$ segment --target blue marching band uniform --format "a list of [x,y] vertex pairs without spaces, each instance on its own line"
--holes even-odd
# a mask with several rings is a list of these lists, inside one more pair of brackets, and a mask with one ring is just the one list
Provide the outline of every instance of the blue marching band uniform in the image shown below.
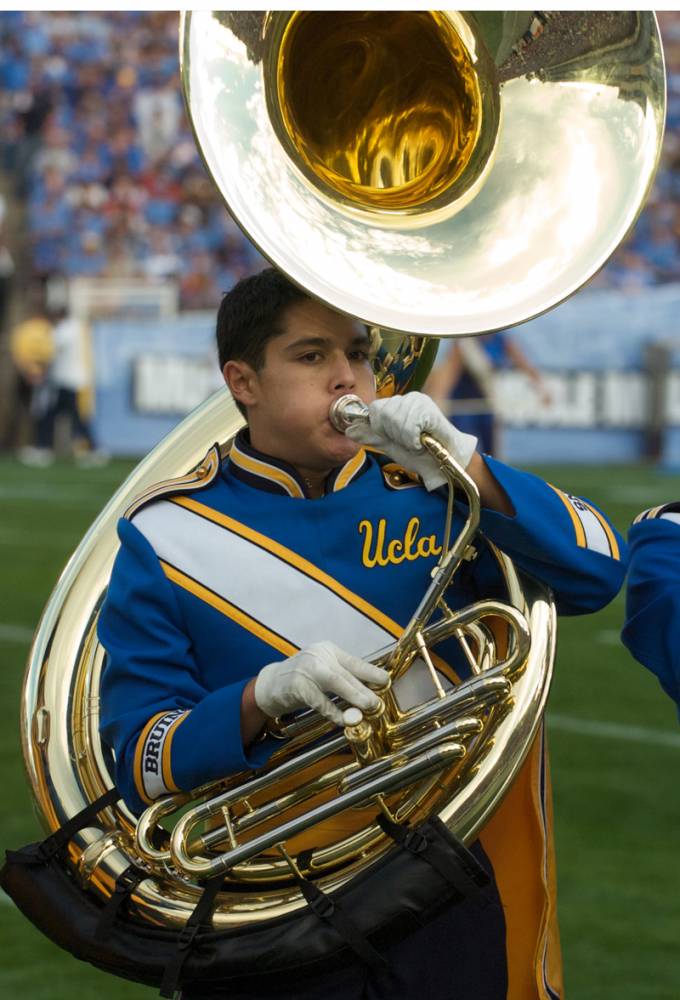
[[[398,636],[427,587],[440,550],[446,503],[444,491],[428,493],[417,478],[380,454],[363,450],[327,478],[324,497],[310,501],[303,481],[291,466],[255,451],[242,430],[223,463],[215,446],[196,474],[164,484],[142,496],[119,524],[120,547],[98,629],[108,655],[102,686],[102,734],[115,753],[119,789],[136,812],[164,793],[193,787],[266,762],[276,744],[269,738],[243,749],[240,733],[240,705],[243,687],[265,664],[285,658],[316,641],[330,640],[351,653],[366,657]],[[501,906],[493,919],[479,917],[471,930],[465,906],[452,907],[415,932],[388,956],[394,965],[390,996],[505,998],[519,1000],[561,997],[561,962],[557,929],[549,770],[541,731],[509,793],[480,836],[478,845],[492,874]],[[625,570],[625,543],[597,507],[487,456],[486,463],[514,506],[514,517],[482,509],[480,530],[521,568],[552,588],[559,614],[591,613],[610,601],[621,586]],[[455,608],[503,592],[497,562],[480,538],[478,557],[459,571],[447,599]],[[319,991],[326,997],[375,997],[361,968],[350,966]],[[459,677],[469,673],[455,639],[438,645],[437,652]],[[432,961],[432,952],[450,956],[455,965]],[[452,967],[461,993],[451,994]],[[288,998],[284,983],[276,995]]]
[[626,620],[622,634],[622,640],[634,657],[656,675],[666,693],[677,703],[680,712],[680,655],[677,648],[677,623],[680,610],[680,503],[674,502],[644,510],[635,520],[629,531],[630,558],[626,605]]

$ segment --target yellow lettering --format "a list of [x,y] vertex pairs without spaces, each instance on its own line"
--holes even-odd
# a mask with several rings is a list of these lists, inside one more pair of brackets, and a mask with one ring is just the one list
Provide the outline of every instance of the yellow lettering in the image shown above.
[[362,520],[359,524],[358,530],[360,534],[365,532],[365,536],[362,553],[362,562],[365,567],[369,568],[373,568],[376,564],[375,558],[371,556],[370,550],[372,541],[373,530],[372,525],[368,520]]
[[382,517],[378,523],[378,527],[376,547],[376,560],[379,566],[384,566],[388,565],[388,560],[384,555],[384,549],[386,525],[386,520]]
[[377,566],[398,565],[405,561],[414,561],[420,558],[427,558],[439,555],[442,547],[436,543],[436,535],[418,537],[421,525],[418,516],[413,516],[408,522],[403,539],[393,538],[386,544],[386,535],[387,523],[385,517],[378,520],[374,543],[374,527],[370,521],[362,520],[358,527],[359,533],[364,536],[362,548],[362,563],[367,569]]
[[406,554],[402,554],[404,549],[404,543],[398,539],[393,539],[388,546],[388,550],[387,561],[393,564],[397,565],[404,561]]
[[386,523],[385,518],[379,520],[375,548],[372,554],[371,549],[373,541],[373,525],[367,520],[360,521],[359,528],[360,533],[365,532],[365,536],[362,554],[362,562],[368,568],[373,568],[377,565],[382,566],[386,566],[390,560],[383,555],[384,547]]
[[420,526],[420,521],[418,517],[414,516],[409,520],[406,530],[404,542],[405,556],[409,561],[413,561],[418,558],[417,553],[413,551],[416,544],[418,533]]
[[431,535],[429,536],[425,536],[420,539],[418,545],[418,555],[422,557],[429,557],[439,555],[441,552],[441,547],[436,544],[436,535]]

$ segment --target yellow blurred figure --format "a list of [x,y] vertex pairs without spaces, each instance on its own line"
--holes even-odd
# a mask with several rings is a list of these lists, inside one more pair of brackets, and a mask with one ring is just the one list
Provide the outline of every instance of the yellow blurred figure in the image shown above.
[[54,356],[55,349],[52,324],[46,317],[37,315],[25,320],[16,326],[10,335],[10,352],[18,372],[30,385],[36,385],[43,381]]

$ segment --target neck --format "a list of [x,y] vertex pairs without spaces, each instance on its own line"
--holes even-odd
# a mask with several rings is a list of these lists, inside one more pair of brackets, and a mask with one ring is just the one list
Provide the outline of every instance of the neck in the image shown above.
[[263,442],[259,437],[256,430],[255,433],[250,425],[248,430],[252,447],[263,454],[280,460],[292,466],[305,484],[308,493],[311,498],[321,498],[324,494],[324,483],[334,466],[321,469],[303,467],[285,455],[277,454],[277,449],[271,447],[270,442]]
[[296,470],[305,483],[308,492],[311,498],[318,498],[324,496],[324,484],[327,477],[331,471],[331,469],[320,472],[317,470],[310,470],[295,466]]

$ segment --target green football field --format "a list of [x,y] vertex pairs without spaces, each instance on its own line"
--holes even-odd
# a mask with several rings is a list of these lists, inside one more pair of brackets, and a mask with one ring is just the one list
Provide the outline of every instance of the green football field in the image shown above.
[[[646,671],[631,659],[617,639],[624,612],[622,596],[598,615],[562,621],[556,672],[547,715],[553,774],[562,937],[567,991],[570,1000],[678,1000],[680,993],[680,729],[673,705]],[[38,836],[22,766],[18,721],[19,694],[30,637],[46,599],[69,553],[131,466],[120,461],[98,470],[81,470],[64,463],[45,470],[29,470],[8,459],[0,461],[0,657],[0,786],[3,796],[0,824],[0,847],[16,847]],[[75,961],[40,936],[0,893],[0,1000],[124,1000],[157,995],[155,991],[121,981]],[[642,507],[680,497],[680,478],[645,468],[555,468],[536,469],[550,481],[603,505],[621,530]]]

